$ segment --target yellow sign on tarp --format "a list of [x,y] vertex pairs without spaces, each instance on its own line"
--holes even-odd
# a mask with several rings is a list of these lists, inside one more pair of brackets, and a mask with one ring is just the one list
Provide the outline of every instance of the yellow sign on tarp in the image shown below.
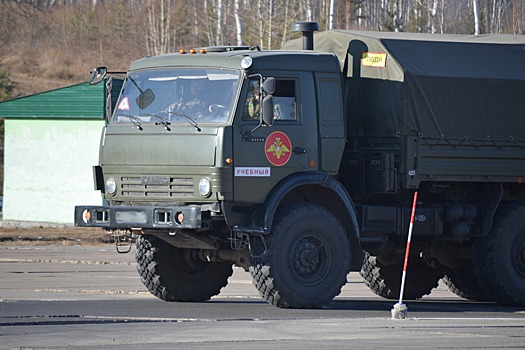
[[363,66],[372,67],[385,68],[386,66],[386,62],[387,54],[385,53],[378,53],[366,52],[362,54],[362,59],[361,61]]

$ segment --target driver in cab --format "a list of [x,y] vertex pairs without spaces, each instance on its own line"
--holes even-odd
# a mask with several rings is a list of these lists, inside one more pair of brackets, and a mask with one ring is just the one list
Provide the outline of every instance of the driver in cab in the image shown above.
[[170,112],[183,113],[192,117],[202,117],[207,110],[207,103],[204,101],[202,91],[205,84],[205,77],[200,79],[192,79],[189,84],[189,89],[188,93],[184,93],[180,100],[170,105],[169,110]]

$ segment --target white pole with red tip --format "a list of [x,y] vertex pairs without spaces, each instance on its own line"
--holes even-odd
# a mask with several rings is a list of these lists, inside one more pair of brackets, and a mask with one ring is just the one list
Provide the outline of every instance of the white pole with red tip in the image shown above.
[[403,304],[403,296],[405,284],[407,267],[408,265],[408,260],[412,235],[416,206],[418,194],[419,192],[415,191],[413,201],[411,214],[409,228],[408,236],[405,255],[401,283],[399,298],[398,304],[397,302],[391,311],[392,319],[405,319],[407,316],[407,308],[405,304]]

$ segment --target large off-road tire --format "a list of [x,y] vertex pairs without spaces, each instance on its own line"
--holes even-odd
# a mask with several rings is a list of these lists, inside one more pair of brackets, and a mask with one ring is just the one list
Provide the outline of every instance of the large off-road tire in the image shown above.
[[228,278],[233,274],[232,263],[209,263],[195,256],[196,250],[177,248],[158,238],[150,235],[138,236],[136,243],[136,253],[137,269],[143,283],[152,294],[165,301],[192,302],[200,302],[208,300],[213,296],[219,294],[222,287],[226,286]]
[[491,300],[508,305],[525,305],[525,203],[503,205],[496,213],[492,229],[486,237],[478,238],[474,245],[474,273],[481,288],[487,293]]
[[[400,257],[400,261],[392,264],[386,264],[382,263],[379,257],[365,253],[365,258],[360,273],[364,280],[366,285],[377,295],[388,299],[398,299],[400,295],[401,281],[404,261],[404,257]],[[425,295],[430,294],[433,289],[438,286],[439,280],[444,276],[441,270],[430,267],[420,258],[409,256],[403,299],[411,300],[421,298]]]
[[350,270],[351,252],[350,242],[345,230],[339,220],[329,211],[323,207],[312,203],[295,203],[280,208],[275,217],[270,235],[265,240],[267,249],[264,253],[264,244],[262,239],[252,239],[252,256],[250,271],[253,281],[261,296],[274,306],[285,308],[319,308],[328,303],[341,292],[341,288],[347,283],[347,276]]
[[445,268],[445,276],[443,277],[443,281],[450,291],[463,298],[476,301],[489,301],[489,298],[480,286],[477,279],[474,275],[474,268],[472,264],[451,268]]

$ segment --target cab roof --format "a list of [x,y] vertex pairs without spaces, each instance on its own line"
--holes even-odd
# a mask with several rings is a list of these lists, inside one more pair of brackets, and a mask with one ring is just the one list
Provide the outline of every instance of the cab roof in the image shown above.
[[340,71],[338,61],[335,55],[331,53],[322,53],[310,51],[297,51],[269,50],[261,51],[244,47],[237,49],[226,49],[229,47],[212,47],[206,49],[206,53],[202,53],[198,50],[194,53],[174,53],[142,58],[132,63],[130,70],[135,70],[166,67],[200,67],[219,68],[241,70],[241,61],[247,56],[251,57],[253,62],[249,71],[265,70],[278,71],[301,70],[323,72],[336,72]]

